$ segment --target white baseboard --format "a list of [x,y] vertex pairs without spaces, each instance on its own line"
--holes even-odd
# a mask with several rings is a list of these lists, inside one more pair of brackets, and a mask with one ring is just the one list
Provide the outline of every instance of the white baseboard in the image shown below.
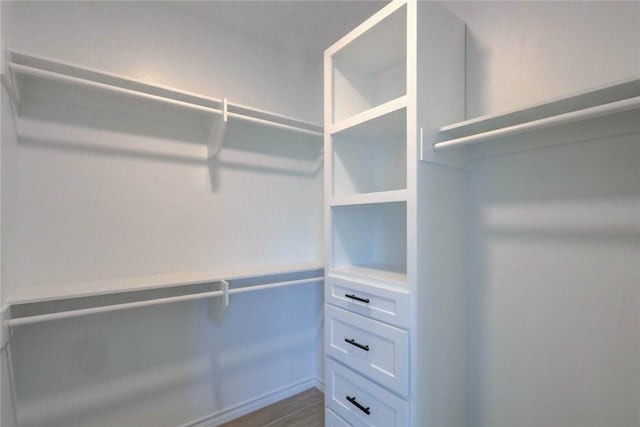
[[179,426],[177,427],[214,427],[262,408],[274,403],[292,396],[310,388],[315,387],[322,391],[324,390],[324,382],[319,377],[311,377],[265,394],[203,417],[201,418]]
[[314,377],[313,379],[315,382],[315,387],[324,393],[324,381],[323,379],[318,377]]

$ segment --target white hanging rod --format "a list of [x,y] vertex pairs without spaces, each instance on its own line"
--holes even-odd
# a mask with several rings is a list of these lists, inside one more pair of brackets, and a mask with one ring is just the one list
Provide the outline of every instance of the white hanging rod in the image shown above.
[[304,127],[310,130],[314,130],[319,132],[323,132],[323,127],[317,124],[292,117],[248,106],[235,103],[230,105],[232,112],[258,118],[262,117],[267,119],[273,118],[279,120],[279,122],[284,123],[288,122],[296,125],[300,125],[300,127]]
[[15,63],[10,63],[9,68],[13,71],[33,76],[61,82],[77,84],[98,89],[116,92],[138,97],[162,102],[214,114],[222,114],[222,110],[214,108],[161,96],[108,84],[94,81],[37,68]]
[[243,287],[229,290],[229,294],[235,294],[255,291],[266,290],[274,288],[288,286],[297,285],[316,282],[324,279],[321,277],[313,277],[315,278],[300,279],[259,285]]
[[473,144],[517,134],[525,133],[531,131],[548,128],[554,126],[572,123],[576,122],[640,108],[640,96],[622,100],[557,115],[484,132],[440,142],[433,144],[433,151],[439,151],[448,148]]
[[237,113],[229,112],[227,114],[228,116],[246,121],[253,122],[265,125],[276,128],[280,128],[294,131],[305,134],[317,136],[323,136],[323,131],[317,131],[286,124],[270,121],[265,119],[257,118]]
[[121,310],[166,304],[175,302],[209,298],[221,296],[225,293],[222,291],[211,291],[197,294],[160,298],[152,300],[124,303],[98,307],[83,309],[72,310],[48,314],[29,316],[8,320],[8,326],[12,327],[61,319],[91,315],[100,313],[120,311]]
[[[118,311],[122,310],[167,304],[177,302],[212,298],[222,296],[226,293],[222,290],[217,290],[195,294],[171,297],[160,298],[151,300],[117,304],[83,309],[72,310],[41,315],[28,316],[7,320],[7,326],[13,327],[56,320]],[[318,282],[324,278],[318,277],[284,281],[259,285],[250,286],[234,289],[229,289],[228,294],[232,294],[264,290],[281,287]]]

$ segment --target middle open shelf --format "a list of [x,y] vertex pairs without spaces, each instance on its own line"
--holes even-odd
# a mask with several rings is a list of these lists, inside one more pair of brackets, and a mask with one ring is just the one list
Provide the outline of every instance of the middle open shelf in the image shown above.
[[385,203],[403,202],[407,200],[407,189],[402,189],[400,190],[396,190],[376,192],[353,194],[334,197],[329,201],[331,206],[340,206],[361,205]]
[[330,136],[333,149],[332,156],[332,195],[336,198],[367,193],[395,192],[406,189],[407,163],[406,124],[406,99],[401,98],[382,107],[375,108],[372,114],[366,114],[367,119],[353,126],[336,131]]

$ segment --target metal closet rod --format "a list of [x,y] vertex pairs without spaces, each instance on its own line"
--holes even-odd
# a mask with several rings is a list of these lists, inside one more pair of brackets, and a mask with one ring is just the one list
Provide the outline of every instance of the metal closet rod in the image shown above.
[[527,132],[580,121],[604,116],[640,108],[640,96],[635,97],[565,113],[532,121],[513,125],[497,129],[457,138],[444,141],[433,144],[433,150],[437,151],[458,146],[463,146]]
[[[30,316],[7,320],[7,326],[13,327],[56,320],[124,310],[128,309],[137,308],[167,304],[177,302],[218,297],[226,295],[224,290],[218,290],[195,294],[161,298],[144,301],[131,302],[91,308],[72,310],[62,312]],[[311,283],[317,282],[323,280],[323,276],[318,277],[292,280],[250,286],[228,290],[228,294],[234,294],[271,289],[281,287]]]
[[[108,91],[120,93],[140,98],[147,99],[203,112],[219,115],[223,115],[223,110],[221,109],[179,100],[121,87],[114,85],[63,74],[56,72],[15,63],[10,63],[9,67],[11,71],[19,73],[56,81],[81,85]],[[284,129],[306,134],[318,136],[322,136],[324,132],[293,125],[274,121],[233,112],[227,112],[228,116],[236,118],[241,120],[253,122],[272,127]],[[266,112],[265,113],[291,121],[298,121],[309,126],[320,127],[300,120]],[[235,105],[230,103],[230,107],[237,107],[248,111],[251,108],[239,105]]]

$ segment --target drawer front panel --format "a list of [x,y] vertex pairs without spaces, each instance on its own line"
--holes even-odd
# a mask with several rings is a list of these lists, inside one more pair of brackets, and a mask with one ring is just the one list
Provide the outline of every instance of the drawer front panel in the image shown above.
[[404,396],[408,395],[408,332],[362,316],[326,304],[325,319],[325,333],[326,353],[353,369],[367,376],[375,381]]
[[325,403],[333,411],[353,426],[364,427],[407,427],[409,419],[408,411],[409,407],[408,403],[395,395],[330,358],[326,359],[326,372],[327,386],[325,390]]
[[401,327],[407,328],[409,320],[409,294],[404,292],[330,276],[328,275],[325,286],[325,302],[365,316]]
[[332,411],[326,407],[325,412],[325,427],[352,427],[348,423],[337,415]]

